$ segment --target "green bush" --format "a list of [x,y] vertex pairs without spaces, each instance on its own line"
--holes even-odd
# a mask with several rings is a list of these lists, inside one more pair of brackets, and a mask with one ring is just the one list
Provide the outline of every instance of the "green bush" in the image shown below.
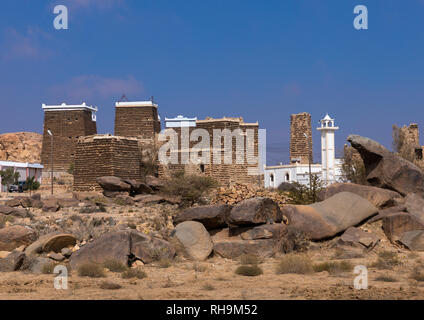
[[309,184],[305,185],[295,182],[292,183],[292,188],[288,192],[288,203],[292,204],[303,205],[311,204],[317,202],[318,197],[318,193],[323,189],[323,184],[317,174],[311,174],[311,178]]
[[189,205],[193,205],[196,203],[203,203],[203,199],[204,195],[210,191],[218,186],[217,182],[212,178],[207,176],[191,174],[186,174],[183,170],[173,174],[172,177],[167,180],[166,186],[163,191],[168,194],[181,197],[182,203],[187,206]]

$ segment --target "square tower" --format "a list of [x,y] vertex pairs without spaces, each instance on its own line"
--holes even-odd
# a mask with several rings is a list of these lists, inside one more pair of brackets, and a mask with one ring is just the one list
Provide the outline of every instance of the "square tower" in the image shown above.
[[305,113],[293,114],[291,116],[290,146],[290,162],[295,163],[308,164],[309,162],[313,163],[312,140],[311,117],[309,113],[303,112]]
[[146,139],[152,139],[161,131],[160,119],[158,115],[158,105],[150,101],[139,101],[137,102],[117,102],[115,110],[115,128],[114,133],[116,136],[131,137],[136,137]]
[[79,137],[97,134],[96,117],[97,107],[88,106],[84,103],[81,105],[54,105],[48,106],[43,103],[44,117],[43,142],[42,147],[41,161],[47,171],[51,170],[52,156],[53,158],[53,170],[61,172],[67,171],[74,162],[76,151],[76,145]]

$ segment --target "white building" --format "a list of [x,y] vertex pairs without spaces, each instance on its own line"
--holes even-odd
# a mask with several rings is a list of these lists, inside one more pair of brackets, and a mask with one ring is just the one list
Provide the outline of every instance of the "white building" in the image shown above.
[[[20,176],[18,180],[23,182],[29,177],[35,177],[35,180],[41,184],[42,180],[42,175],[43,165],[35,163],[25,163],[6,161],[0,161],[0,171],[5,170],[11,168],[16,172],[18,172]],[[6,192],[7,186],[3,186],[1,183],[1,177],[0,175],[1,192]]]
[[[334,125],[334,120],[327,114],[320,122],[321,126],[317,130],[321,132],[321,164],[311,164],[311,174],[317,174],[325,186],[342,180],[342,169],[343,160],[335,158],[335,131],[340,128]],[[265,166],[264,183],[265,187],[276,188],[282,183],[286,182],[290,183],[295,182],[307,185],[309,184],[309,164],[294,163],[285,165],[281,164],[276,166]]]

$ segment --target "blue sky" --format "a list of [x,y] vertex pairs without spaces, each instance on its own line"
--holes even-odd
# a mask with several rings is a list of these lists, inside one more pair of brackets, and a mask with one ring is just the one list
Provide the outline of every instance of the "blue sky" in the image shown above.
[[[290,114],[307,111],[312,114],[314,128],[318,126],[318,120],[328,112],[341,128],[336,135],[336,147],[341,150],[348,134],[355,133],[370,137],[391,147],[391,126],[417,122],[421,127],[424,102],[424,0],[268,0],[264,1],[220,0],[154,0],[61,0],[57,1],[3,0],[0,12],[0,90],[2,117],[0,132],[32,131],[41,132],[43,116],[40,104],[77,103],[85,102],[99,106],[98,133],[113,133],[114,104],[124,92],[130,100],[144,100],[154,96],[160,107],[159,112],[162,118],[180,115],[203,117],[242,116],[248,122],[259,121],[261,128],[267,129],[268,151],[268,165],[288,159]],[[353,29],[353,8],[359,4],[367,5],[369,12],[369,29],[360,31]],[[69,8],[69,30],[54,30],[53,6],[63,4]],[[319,159],[319,133],[314,129],[315,159]]]

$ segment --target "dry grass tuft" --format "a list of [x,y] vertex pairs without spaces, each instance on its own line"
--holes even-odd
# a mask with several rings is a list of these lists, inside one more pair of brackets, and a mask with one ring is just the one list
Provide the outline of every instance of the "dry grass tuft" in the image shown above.
[[237,268],[235,272],[236,274],[244,276],[258,276],[264,273],[263,272],[263,271],[259,266],[255,265],[242,265]]
[[111,290],[117,290],[122,288],[122,286],[116,283],[111,282],[107,281],[103,281],[100,285],[100,289]]
[[319,272],[326,271],[330,273],[331,274],[339,274],[345,272],[349,272],[353,271],[354,266],[350,262],[346,261],[337,262],[335,261],[331,261],[329,262],[325,262],[317,264],[314,265],[313,268],[315,272]]
[[113,272],[117,272],[120,273],[125,271],[129,268],[118,260],[109,260],[104,263],[104,267]]
[[106,277],[104,270],[102,266],[94,263],[90,263],[82,265],[78,268],[78,272],[79,276],[82,276],[96,278],[101,278]]
[[135,278],[140,279],[146,278],[147,276],[143,269],[139,268],[131,268],[121,274],[122,278],[127,279]]
[[288,254],[281,259],[277,267],[276,272],[278,274],[307,274],[313,272],[312,261],[306,255],[302,255]]

